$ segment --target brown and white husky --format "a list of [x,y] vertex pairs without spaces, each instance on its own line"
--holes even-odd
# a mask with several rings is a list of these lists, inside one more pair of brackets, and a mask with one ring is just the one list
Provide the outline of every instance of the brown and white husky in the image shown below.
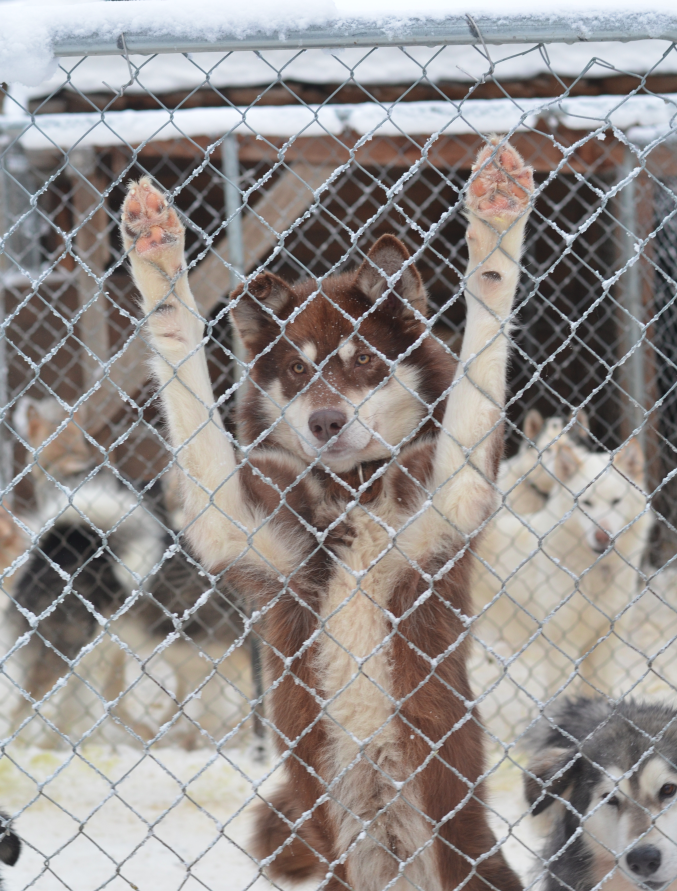
[[225,431],[212,392],[205,356],[205,324],[187,284],[183,226],[167,197],[146,178],[130,186],[123,209],[122,235],[147,318],[156,374],[179,469],[189,540],[210,572],[222,571],[251,604],[263,643],[267,674],[266,716],[284,767],[285,783],[258,811],[254,853],[272,878],[327,876],[327,891],[418,887],[433,891],[458,887],[519,889],[519,880],[507,865],[489,827],[483,801],[483,733],[474,709],[466,665],[470,642],[469,547],[496,505],[494,482],[503,447],[502,426],[509,328],[534,174],[512,147],[495,139],[479,153],[466,195],[469,264],[466,282],[467,323],[458,364],[431,331],[423,283],[405,247],[393,235],[380,238],[357,271],[292,285],[266,272],[234,291],[229,312],[249,361],[240,412],[238,443]]

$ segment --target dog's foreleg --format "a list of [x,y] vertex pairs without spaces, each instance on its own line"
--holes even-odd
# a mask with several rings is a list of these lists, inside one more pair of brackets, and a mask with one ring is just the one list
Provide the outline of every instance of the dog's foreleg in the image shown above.
[[471,534],[489,515],[495,504],[494,482],[500,446],[496,441],[505,400],[505,385],[509,346],[508,340],[509,322],[520,271],[519,264],[533,186],[533,170],[525,165],[519,153],[509,145],[497,147],[496,143],[481,150],[475,165],[466,200],[469,222],[466,235],[469,253],[466,291],[467,315],[460,360],[449,395],[436,452],[434,506],[463,535]]
[[233,446],[224,428],[214,400],[204,349],[204,324],[188,284],[184,252],[184,228],[176,212],[163,193],[153,186],[147,176],[131,184],[122,211],[122,237],[131,265],[134,280],[142,297],[142,309],[147,318],[147,330],[153,354],[152,368],[158,383],[178,467],[182,473],[182,492],[187,521],[187,533],[204,563],[213,567],[242,549],[247,539],[240,526],[248,524],[237,478],[237,466]]

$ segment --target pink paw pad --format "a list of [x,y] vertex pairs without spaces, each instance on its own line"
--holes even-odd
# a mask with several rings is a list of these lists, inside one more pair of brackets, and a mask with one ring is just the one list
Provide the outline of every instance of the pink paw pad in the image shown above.
[[184,229],[175,210],[168,203],[165,196],[153,185],[148,178],[144,177],[137,183],[131,185],[122,208],[122,223],[126,235],[133,240],[135,249],[138,254],[147,254],[177,243],[182,237]]
[[525,164],[519,152],[507,143],[496,152],[497,139],[490,144],[480,150],[472,170],[472,176],[469,186],[467,204],[472,211],[485,218],[496,217],[517,217],[525,211],[534,188],[533,169]]

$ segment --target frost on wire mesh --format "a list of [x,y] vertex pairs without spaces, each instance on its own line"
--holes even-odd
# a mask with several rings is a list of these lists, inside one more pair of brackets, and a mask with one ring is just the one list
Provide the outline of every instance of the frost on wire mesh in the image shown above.
[[[530,219],[512,332],[513,348],[505,419],[506,457],[499,477],[495,515],[474,551],[476,618],[466,617],[471,683],[487,735],[491,825],[510,862],[526,881],[539,844],[521,788],[526,760],[519,743],[548,703],[565,694],[662,697],[674,692],[674,406],[675,332],[673,94],[677,94],[677,58],[669,43],[632,43],[626,45],[490,47],[422,47],[155,56],[63,58],[46,86],[5,88],[0,126],[0,259],[4,338],[0,341],[3,499],[0,527],[5,605],[2,654],[3,799],[28,845],[14,871],[28,887],[76,886],[83,862],[102,888],[181,880],[202,887],[227,887],[249,888],[261,866],[251,854],[249,804],[273,797],[283,758],[276,754],[261,621],[224,577],[201,567],[187,545],[179,484],[155,388],[145,368],[148,346],[117,230],[126,184],[146,174],[167,191],[186,225],[188,273],[206,328],[208,363],[220,414],[233,435],[238,398],[250,369],[232,339],[227,311],[229,291],[266,269],[286,279],[323,278],[359,264],[380,234],[395,233],[413,256],[430,295],[429,336],[458,356],[464,324],[465,222],[460,212],[463,190],[477,151],[491,132],[506,134],[536,171],[537,197]],[[598,495],[629,508],[597,515]],[[612,480],[621,482],[621,495],[600,493]]]

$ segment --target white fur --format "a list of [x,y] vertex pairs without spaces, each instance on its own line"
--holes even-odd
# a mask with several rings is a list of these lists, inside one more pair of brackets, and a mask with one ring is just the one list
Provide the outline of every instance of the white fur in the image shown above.
[[338,355],[344,365],[348,365],[353,358],[357,350],[358,346],[352,338],[348,340],[344,341],[338,350]]
[[533,444],[528,440],[522,442],[518,451],[514,456],[501,462],[497,483],[497,487],[502,501],[520,515],[534,513],[542,509],[556,481],[554,463],[557,446],[564,441],[574,447],[565,429],[564,419],[553,416],[545,421]]
[[[415,810],[421,807],[414,778],[399,793],[390,780],[401,783],[410,778],[400,739],[402,730],[395,721],[392,684],[391,643],[393,627],[387,616],[388,599],[397,575],[406,568],[400,554],[388,549],[389,539],[384,529],[361,508],[354,508],[347,518],[356,530],[356,542],[340,554],[344,565],[337,568],[322,606],[322,621],[325,634],[321,637],[317,661],[328,720],[325,725],[332,744],[325,768],[333,801],[331,807],[341,851],[354,844],[359,833],[365,831],[367,836],[359,841],[347,860],[348,881],[366,891],[380,891],[385,880],[397,876],[397,862],[388,851],[390,838],[396,837],[404,848],[398,852],[401,860],[409,859],[432,838],[431,828]],[[392,887],[411,888],[410,879],[433,891],[442,888],[434,874],[432,850],[425,850],[405,869],[403,878]],[[387,811],[375,820],[376,814],[387,805]],[[373,763],[382,771],[375,776]]]
[[92,479],[71,481],[71,486],[44,483],[38,490],[38,512],[27,519],[36,535],[50,528],[83,524],[103,535],[114,533],[118,539],[117,558],[114,571],[121,584],[129,591],[144,586],[150,574],[161,558],[163,550],[163,530],[158,520],[144,505],[138,493],[117,480],[110,471],[101,470]]
[[658,570],[647,565],[636,590],[635,600],[630,609],[625,612],[617,626],[618,640],[618,663],[621,667],[615,677],[612,692],[615,697],[630,692],[635,696],[656,697],[676,703],[677,697],[677,572],[674,564]]
[[[641,481],[628,481],[608,456],[579,449],[574,456],[580,462],[571,478],[556,485],[544,509],[520,518],[505,509],[499,512],[480,545],[473,590],[476,606],[482,612],[472,631],[478,641],[472,675],[476,691],[485,690],[483,717],[490,729],[506,740],[513,738],[514,728],[533,718],[541,704],[563,690],[573,694],[583,678],[600,691],[610,693],[623,666],[617,662],[618,637],[611,627],[632,602],[653,517]],[[592,548],[595,529],[605,527],[613,536],[613,547],[606,554]],[[590,686],[580,692],[594,693]]]
[[[666,890],[677,882],[677,800],[661,802],[658,792],[664,783],[677,783],[677,773],[662,757],[654,757],[640,767],[639,794],[632,788],[629,778],[623,778],[620,770],[611,768],[597,786],[583,822],[586,845],[593,850],[595,876],[600,880],[610,874],[608,882],[613,891],[623,891],[627,888],[643,888],[641,880],[635,877],[627,863],[627,854],[637,845],[653,845],[661,852],[661,864],[657,872],[651,876],[651,882],[664,883]],[[609,805],[606,800],[611,793],[616,795],[618,806]]]
[[[435,483],[434,508],[449,520],[453,528],[463,534],[472,534],[487,517],[495,502],[495,492],[491,482],[491,431],[499,424],[505,398],[505,370],[507,366],[509,319],[519,274],[519,263],[527,217],[527,213],[503,228],[500,245],[495,231],[471,213],[467,236],[469,255],[469,275],[466,293],[467,310],[466,327],[458,368],[447,403],[435,461]],[[486,276],[486,272],[497,272],[501,277],[500,282]]]

